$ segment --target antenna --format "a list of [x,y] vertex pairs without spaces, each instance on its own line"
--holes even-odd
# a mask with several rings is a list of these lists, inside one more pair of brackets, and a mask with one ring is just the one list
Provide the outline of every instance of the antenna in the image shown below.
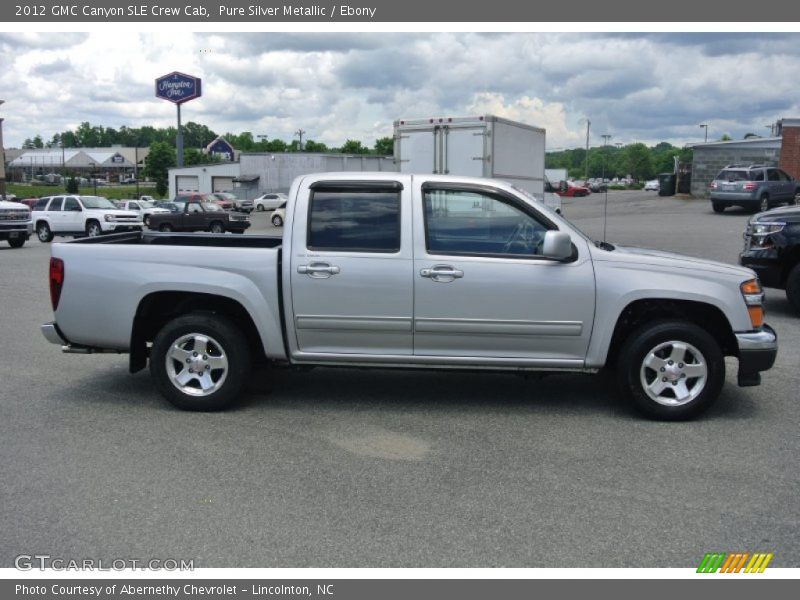
[[[610,134],[602,134],[603,141],[602,179],[605,185],[605,170],[607,157],[606,149],[608,142],[612,137]],[[603,229],[603,242],[606,243],[607,221],[608,191],[608,187],[606,184],[604,195],[605,193],[604,202]]]

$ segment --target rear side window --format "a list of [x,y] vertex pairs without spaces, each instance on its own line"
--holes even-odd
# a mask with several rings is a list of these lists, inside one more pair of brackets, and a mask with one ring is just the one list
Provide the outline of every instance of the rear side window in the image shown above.
[[62,204],[63,200],[63,197],[55,197],[51,203],[48,209],[48,211],[61,211]]
[[308,249],[318,250],[390,253],[400,251],[400,191],[340,190],[314,190],[309,203]]
[[781,181],[779,173],[777,169],[770,169],[768,172],[768,177],[770,181]]
[[51,198],[50,197],[46,197],[38,200],[35,204],[33,210],[38,211],[44,211],[47,205]]

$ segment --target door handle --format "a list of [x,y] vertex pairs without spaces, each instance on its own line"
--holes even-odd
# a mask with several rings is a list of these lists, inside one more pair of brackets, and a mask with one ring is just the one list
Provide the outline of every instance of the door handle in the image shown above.
[[333,266],[327,263],[312,263],[308,265],[299,265],[296,271],[300,274],[306,274],[312,277],[328,277],[340,273],[340,268],[337,266]]
[[423,269],[419,272],[422,277],[431,279],[438,282],[448,282],[464,276],[464,272],[449,265],[437,265],[433,267]]

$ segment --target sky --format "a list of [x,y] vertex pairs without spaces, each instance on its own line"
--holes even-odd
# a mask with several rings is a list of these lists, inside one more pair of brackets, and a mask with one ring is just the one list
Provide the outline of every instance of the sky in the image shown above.
[[586,122],[591,121],[590,144],[601,145],[603,133],[612,135],[610,143],[669,142],[679,146],[704,141],[702,123],[708,124],[709,141],[727,134],[738,140],[748,133],[769,135],[768,125],[783,117],[800,117],[800,34],[706,33],[587,34],[583,33],[160,33],[115,31],[84,33],[0,33],[0,110],[6,147],[18,147],[38,133],[47,141],[57,131],[76,128],[83,121],[112,128],[175,125],[175,106],[154,96],[154,78],[178,70],[203,79],[203,97],[182,105],[183,120],[202,123],[219,133],[244,131],[290,141],[298,128],[306,131],[305,137],[337,147],[350,137],[371,145],[376,138],[391,135],[394,119],[492,114],[546,128],[548,150],[585,146]]

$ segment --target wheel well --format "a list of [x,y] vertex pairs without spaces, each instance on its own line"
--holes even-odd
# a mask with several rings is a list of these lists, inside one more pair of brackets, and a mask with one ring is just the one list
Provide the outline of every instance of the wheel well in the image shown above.
[[794,267],[800,263],[800,244],[798,244],[784,257],[783,261],[784,265],[781,276],[781,283],[785,285],[788,281],[788,277]]
[[624,308],[617,321],[610,345],[606,363],[610,366],[614,364],[621,346],[632,332],[646,322],[662,319],[672,319],[688,321],[702,328],[713,336],[726,356],[737,355],[738,347],[733,331],[727,319],[720,309],[712,305],[700,302],[668,299],[648,299],[635,301]]
[[152,293],[142,299],[137,308],[133,323],[130,352],[130,372],[137,372],[146,366],[148,351],[147,343],[152,341],[164,325],[176,317],[193,312],[208,312],[227,316],[237,324],[246,337],[253,356],[257,359],[263,359],[266,355],[256,327],[249,313],[240,303],[227,297],[209,294],[190,292],[165,291]]
[[44,224],[48,226],[49,228],[49,224],[45,219],[41,219],[41,218],[36,221],[36,228],[37,228],[42,224]]

